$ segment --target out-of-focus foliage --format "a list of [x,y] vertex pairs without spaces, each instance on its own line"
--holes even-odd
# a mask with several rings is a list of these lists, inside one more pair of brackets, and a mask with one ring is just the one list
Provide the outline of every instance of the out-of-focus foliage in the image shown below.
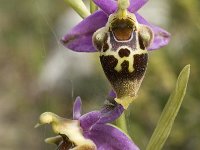
[[[97,54],[81,54],[92,56],[91,63],[95,66],[92,73],[86,76],[78,76],[77,71],[81,69],[79,64],[66,70],[66,74],[71,74],[63,78],[54,86],[50,86],[42,91],[38,83],[38,79],[50,54],[56,46],[58,50],[62,46],[57,44],[57,23],[60,16],[68,9],[63,1],[35,0],[0,0],[0,88],[0,138],[0,149],[9,150],[13,149],[18,150],[26,149],[33,150],[55,149],[53,147],[43,143],[43,138],[50,136],[44,127],[37,131],[33,128],[39,115],[45,111],[51,111],[62,116],[71,116],[71,110],[74,97],[78,95],[82,96],[83,102],[84,112],[101,107],[102,104],[110,87],[105,78],[99,63]],[[175,150],[179,149],[183,150],[200,149],[200,115],[199,111],[200,101],[200,82],[199,78],[200,74],[199,60],[200,53],[199,49],[200,45],[200,0],[169,0],[166,2],[169,6],[169,24],[165,26],[172,35],[171,43],[166,47],[150,53],[149,66],[144,80],[135,103],[130,106],[126,114],[129,133],[136,143],[143,149],[146,145],[155,127],[162,110],[169,96],[175,85],[177,76],[183,66],[187,64],[191,64],[191,74],[186,95],[179,114],[176,120],[170,136],[163,149],[170,150]],[[72,23],[74,16],[70,18],[66,18],[67,22]],[[63,55],[74,53],[62,51]],[[54,71],[59,72],[59,66]],[[77,60],[73,60],[75,65]]]

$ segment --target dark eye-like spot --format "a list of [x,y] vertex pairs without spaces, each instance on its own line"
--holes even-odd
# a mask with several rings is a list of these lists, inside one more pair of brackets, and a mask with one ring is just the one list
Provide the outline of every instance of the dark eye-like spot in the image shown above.
[[118,53],[121,58],[126,57],[128,57],[130,55],[130,51],[128,49],[124,48],[120,49]]
[[93,38],[93,43],[97,50],[100,51],[101,51],[103,47],[103,51],[109,50],[108,49],[109,47],[107,43],[108,36],[106,33],[103,38],[104,39],[98,39],[95,35]]
[[142,38],[140,35],[138,36],[140,49],[145,50],[145,46]]
[[105,42],[103,46],[103,52],[106,52],[109,48],[109,46],[107,42]]
[[94,38],[93,42],[95,46],[98,51],[101,51],[102,43],[101,41],[100,41],[95,38]]

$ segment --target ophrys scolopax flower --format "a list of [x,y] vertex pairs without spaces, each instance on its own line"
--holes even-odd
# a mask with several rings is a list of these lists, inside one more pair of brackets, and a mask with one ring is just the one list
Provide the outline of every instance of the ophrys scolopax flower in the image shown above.
[[148,61],[148,51],[151,50],[157,49],[169,43],[170,34],[164,30],[160,28],[149,23],[137,13],[138,9],[144,5],[148,0],[130,0],[130,5],[128,0],[119,0],[118,3],[114,0],[93,0],[102,9],[96,12],[85,19],[71,30],[67,35],[63,37],[62,41],[65,46],[75,51],[84,52],[91,52],[100,51],[100,60],[104,71],[106,75],[117,95],[116,101],[120,104],[122,104],[124,108],[127,108],[137,95],[139,88],[144,77]]

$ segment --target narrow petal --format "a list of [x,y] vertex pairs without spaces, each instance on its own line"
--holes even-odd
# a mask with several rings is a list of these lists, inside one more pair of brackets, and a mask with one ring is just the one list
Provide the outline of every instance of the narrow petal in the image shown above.
[[130,0],[130,5],[128,9],[129,11],[133,13],[133,12],[137,12],[142,6],[148,2],[148,0]]
[[151,27],[154,33],[154,39],[152,43],[148,48],[148,50],[153,50],[158,49],[168,44],[170,40],[170,35],[171,37],[170,33],[169,33],[163,29],[159,27],[155,26],[153,26]]
[[108,123],[112,122],[118,118],[119,118],[122,113],[123,113],[124,109],[122,105],[118,104],[115,104],[117,105],[113,108],[104,108],[101,112],[101,117],[98,122],[99,123]]
[[81,104],[82,106],[81,98],[79,97],[77,97],[74,103],[73,108],[73,118],[74,120],[78,120],[80,118],[81,114]]
[[148,22],[141,16],[137,13],[135,13],[137,19],[140,24],[143,24],[149,26],[152,30],[154,34],[154,39],[150,46],[149,45],[148,50],[153,50],[158,49],[168,44],[170,40],[170,33],[169,33],[163,29],[157,26],[153,25]]
[[139,150],[139,149],[128,136],[118,129],[113,126],[104,124],[95,124],[97,125],[93,126],[89,133],[85,133],[84,137],[91,139],[96,145],[98,150]]
[[77,25],[69,31],[69,33],[64,36],[61,40],[64,46],[74,51],[81,52],[96,52],[96,50],[93,46],[92,41],[92,36],[95,31],[100,28],[104,26],[105,26],[106,23],[108,19],[107,15],[102,11],[100,10],[91,15],[82,21]]
[[98,122],[99,123],[108,123],[112,122],[118,118],[123,112],[124,110],[123,106],[117,103],[116,102],[115,100],[116,96],[115,92],[112,90],[111,90],[108,95],[106,103],[101,111],[101,116]]
[[101,113],[98,111],[93,111],[91,112],[90,112],[84,115],[79,118],[80,124],[80,125],[84,131],[90,130],[88,129],[93,125],[100,119]]
[[109,15],[115,12],[116,11],[118,6],[117,7],[117,3],[116,0],[93,0],[95,4],[101,8],[105,13]]

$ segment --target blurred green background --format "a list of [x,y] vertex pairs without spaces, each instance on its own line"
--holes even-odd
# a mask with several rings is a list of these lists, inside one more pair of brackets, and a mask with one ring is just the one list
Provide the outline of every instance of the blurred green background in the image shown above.
[[[98,58],[98,54],[75,53],[67,50],[60,44],[59,39],[74,25],[78,23],[81,19],[77,14],[62,1],[40,0],[1,0],[0,3],[0,138],[0,149],[5,150],[40,150],[55,149],[53,145],[48,145],[43,142],[44,138],[52,135],[49,127],[42,127],[38,129],[33,128],[37,122],[40,114],[45,111],[52,111],[61,116],[71,118],[72,116],[72,105],[76,96],[81,95],[83,103],[83,113],[96,109],[101,107],[110,88],[102,70]],[[152,0],[139,12],[151,22],[161,26],[169,31],[172,35],[170,44],[160,50],[150,52],[150,56],[148,69],[137,99],[134,104],[131,105],[126,113],[129,133],[138,146],[144,149],[155,127],[162,110],[169,96],[175,85],[176,79],[181,69],[187,64],[191,64],[191,73],[187,93],[170,135],[164,147],[165,150],[196,150],[200,149],[200,78],[200,71],[200,49],[200,0]]]

